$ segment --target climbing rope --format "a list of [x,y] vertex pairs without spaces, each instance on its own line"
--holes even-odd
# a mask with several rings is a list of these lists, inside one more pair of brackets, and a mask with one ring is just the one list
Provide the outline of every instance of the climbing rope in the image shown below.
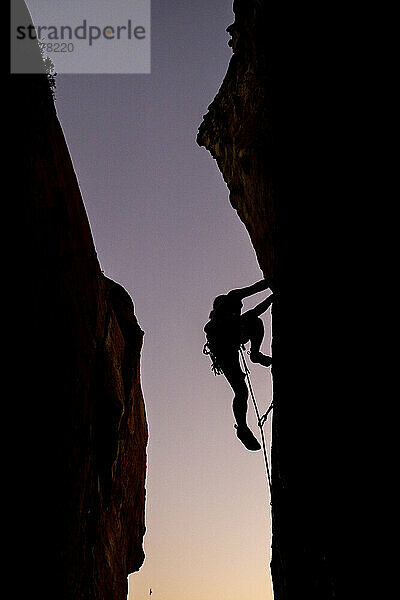
[[250,393],[257,418],[261,436],[264,457],[267,477],[269,486],[270,496],[270,503],[271,501],[272,487],[271,482],[271,478],[266,446],[263,427],[273,407],[273,403],[272,402],[264,415],[260,416],[259,410],[257,404],[253,391],[250,378],[250,371],[247,366],[243,352],[242,347],[240,347],[240,352],[245,373],[248,383]]

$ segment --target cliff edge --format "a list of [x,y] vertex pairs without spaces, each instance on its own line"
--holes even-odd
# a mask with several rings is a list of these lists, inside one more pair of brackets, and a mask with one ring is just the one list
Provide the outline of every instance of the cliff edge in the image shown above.
[[75,172],[57,115],[46,75],[10,75],[10,92],[13,108],[13,160],[17,167],[14,185],[17,195],[18,220],[14,235],[22,258],[16,270],[20,292],[13,291],[14,301],[20,305],[14,336],[18,338],[20,373],[15,417],[18,424],[18,460],[13,471],[13,492],[23,503],[16,531],[20,569],[25,575],[25,588],[39,592],[39,596],[73,600],[127,600],[127,575],[138,570],[144,559],[142,544],[144,532],[147,425],[140,380],[140,357],[143,337],[129,293],[101,272]]
[[[340,522],[341,497],[338,482],[343,480],[345,462],[338,438],[340,426],[335,408],[344,398],[343,387],[333,371],[347,353],[342,343],[340,358],[337,344],[346,334],[335,294],[339,282],[340,256],[336,225],[345,212],[343,203],[344,187],[339,190],[338,148],[335,135],[334,80],[329,42],[320,42],[326,31],[315,30],[305,7],[286,8],[264,0],[234,0],[235,22],[228,27],[233,54],[224,79],[199,128],[197,142],[208,150],[215,159],[229,190],[230,202],[247,229],[264,276],[272,282],[275,300],[272,309],[273,398],[272,471],[272,552],[271,568],[275,600],[296,600],[301,597],[317,600],[336,598],[343,531]],[[323,72],[331,77],[329,93],[325,95]]]

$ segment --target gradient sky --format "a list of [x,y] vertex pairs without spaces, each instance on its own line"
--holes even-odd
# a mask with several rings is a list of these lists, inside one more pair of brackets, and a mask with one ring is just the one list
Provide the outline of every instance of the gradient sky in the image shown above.
[[[132,296],[138,320],[145,333],[142,361],[142,383],[149,427],[145,552],[146,560],[139,573],[130,576],[129,600],[143,600],[153,590],[152,600],[272,600],[269,571],[270,551],[270,526],[269,503],[262,452],[248,453],[235,436],[231,403],[233,394],[224,377],[213,377],[208,357],[203,356],[204,328],[214,296],[236,287],[248,285],[262,277],[246,230],[229,204],[227,188],[212,156],[195,142],[198,128],[223,79],[231,55],[226,27],[233,22],[232,0],[152,0],[152,73],[148,75],[57,75],[56,106],[79,181],[103,273],[122,284]],[[262,413],[271,402],[271,380],[269,370],[251,364],[251,378]],[[267,332],[263,350],[270,352],[270,311],[263,317]],[[265,293],[245,302],[246,309],[265,297]],[[258,435],[252,408],[249,422]],[[270,441],[270,423],[265,429],[268,445]]]

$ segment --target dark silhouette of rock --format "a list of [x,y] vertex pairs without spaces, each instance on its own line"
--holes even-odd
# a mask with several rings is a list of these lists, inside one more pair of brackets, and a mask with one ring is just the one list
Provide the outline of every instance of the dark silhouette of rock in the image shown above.
[[142,544],[144,530],[147,425],[140,381],[140,357],[143,333],[138,324],[130,296],[121,286],[104,276],[99,265],[89,225],[66,142],[56,114],[47,75],[11,75],[9,90],[13,106],[13,146],[11,154],[17,167],[14,180],[18,218],[15,233],[19,254],[15,271],[19,286],[13,289],[13,297],[18,305],[18,318],[14,322],[14,338],[19,340],[20,372],[13,424],[18,422],[18,456],[12,475],[15,497],[23,500],[23,508],[17,516],[15,537],[26,588],[42,597],[70,600],[127,600],[127,575],[138,570],[144,559]]
[[[339,405],[354,403],[354,396],[343,382],[344,373],[350,374],[351,348],[339,343],[346,335],[345,302],[340,306],[336,292],[344,287],[344,263],[337,236],[350,194],[341,180],[337,166],[339,126],[335,92],[341,88],[335,76],[340,53],[332,38],[333,20],[328,21],[331,28],[313,28],[311,10],[301,6],[290,8],[261,0],[234,0],[235,21],[229,28],[233,53],[226,75],[199,128],[197,142],[208,149],[216,161],[230,192],[230,200],[248,231],[265,278],[272,281],[275,298],[272,310],[273,324],[272,363],[273,383],[272,501],[272,558],[271,567],[275,600],[323,600],[337,597],[339,566],[343,552],[342,541],[345,537],[341,519],[341,496],[348,458],[343,447],[342,420],[335,408]],[[342,371],[338,378],[334,374],[335,365]],[[325,74],[330,78],[328,87]]]

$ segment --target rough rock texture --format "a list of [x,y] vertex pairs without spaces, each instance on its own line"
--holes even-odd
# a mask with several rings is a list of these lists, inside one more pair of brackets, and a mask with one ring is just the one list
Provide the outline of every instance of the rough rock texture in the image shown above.
[[144,559],[142,544],[144,531],[147,425],[140,381],[140,357],[143,335],[135,316],[132,300],[124,289],[101,273],[76,177],[45,75],[10,76],[10,89],[13,107],[15,148],[13,156],[18,165],[16,184],[19,217],[15,235],[22,258],[17,269],[20,293],[13,288],[14,301],[20,303],[14,334],[19,341],[20,373],[17,398],[18,446],[21,452],[13,472],[13,494],[23,500],[23,508],[19,513],[18,550],[20,569],[24,574],[25,589],[45,597],[73,600],[127,600],[127,575],[138,570]]
[[[307,27],[309,17],[304,6],[290,9],[262,0],[236,0],[234,4],[235,22],[229,28],[233,53],[225,78],[199,129],[197,142],[208,149],[215,158],[230,191],[230,201],[248,230],[261,268],[266,278],[270,278],[276,297],[273,307],[273,367],[274,397],[272,457],[272,558],[271,567],[275,600],[287,600],[336,598],[340,550],[340,485],[344,462],[338,447],[338,418],[334,408],[343,396],[343,387],[334,375],[339,340],[344,334],[334,295],[338,278],[330,279],[339,268],[331,254],[338,251],[337,240],[327,223],[336,223],[335,208],[339,201],[332,131],[336,124],[331,104],[327,103],[321,70],[327,68],[326,46],[317,43],[318,35]],[[335,102],[334,92],[329,88],[329,102]]]
[[[275,256],[274,234],[276,229],[274,203],[276,191],[272,174],[274,156],[272,152],[273,144],[273,134],[270,116],[271,108],[271,101],[267,82],[270,75],[268,61],[262,45],[256,43],[265,33],[263,29],[265,23],[256,14],[260,10],[259,3],[235,3],[236,21],[227,28],[231,36],[230,44],[234,52],[225,78],[218,93],[200,127],[197,142],[208,149],[216,160],[229,189],[231,203],[248,229],[261,266],[268,277],[273,275]],[[246,37],[246,46],[243,39],[243,27],[251,26],[252,35]]]

